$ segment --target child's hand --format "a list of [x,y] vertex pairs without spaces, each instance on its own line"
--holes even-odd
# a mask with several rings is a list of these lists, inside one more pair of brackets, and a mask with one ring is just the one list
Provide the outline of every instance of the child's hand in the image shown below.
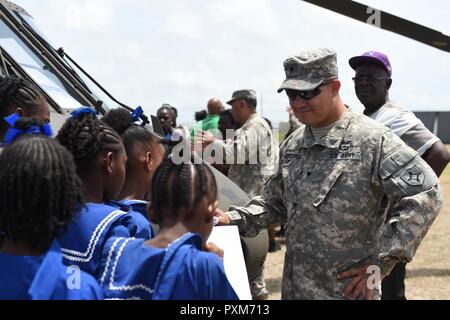
[[216,254],[220,258],[223,260],[224,258],[224,251],[214,244],[212,243],[207,243],[205,246],[205,251]]

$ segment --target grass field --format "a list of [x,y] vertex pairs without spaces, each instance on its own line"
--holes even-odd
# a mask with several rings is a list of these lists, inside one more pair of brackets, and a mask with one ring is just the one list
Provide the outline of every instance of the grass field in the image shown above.
[[[450,199],[447,199],[447,195],[450,195],[450,167],[449,165],[441,178],[441,185],[445,200],[444,205],[440,213],[426,237],[422,243],[412,263],[407,266],[406,291],[407,298],[411,300],[426,300],[431,299],[450,300]],[[285,247],[282,243],[282,250],[275,253],[269,253],[266,264],[265,276],[268,289],[270,293],[270,300],[281,300],[281,281],[284,258]]]

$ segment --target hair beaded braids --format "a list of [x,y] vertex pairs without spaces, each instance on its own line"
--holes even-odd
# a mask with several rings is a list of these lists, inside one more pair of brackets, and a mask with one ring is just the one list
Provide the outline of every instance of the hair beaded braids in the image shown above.
[[122,141],[118,133],[107,124],[99,120],[93,114],[82,114],[76,117],[69,118],[57,135],[57,140],[71,152],[74,157],[78,172],[87,172],[95,159],[102,151],[108,151],[117,152],[120,148]]
[[152,135],[150,131],[143,127],[132,122],[132,117],[130,112],[124,109],[120,108],[121,109],[115,109],[110,112],[101,120],[110,126],[119,133],[122,138],[125,148],[127,155],[130,155],[132,150],[135,143],[142,143],[145,147],[149,145],[150,141],[154,141],[156,144],[156,138]]
[[39,105],[44,98],[42,92],[35,86],[25,79],[13,76],[0,77],[0,115],[2,118],[12,113],[13,110],[19,107],[24,108],[32,114],[32,109]]
[[27,136],[20,137],[12,145],[5,147],[0,156],[0,212],[0,229],[6,239],[29,246],[33,249],[42,252],[47,251],[54,239],[62,234],[83,203],[82,196],[82,184],[76,172],[74,161],[72,155],[55,141],[41,136]]
[[165,159],[156,171],[152,183],[152,201],[153,211],[159,221],[162,221],[162,215],[165,210],[171,213],[175,216],[179,213],[180,209],[186,209],[192,213],[194,209],[198,206],[204,197],[212,200],[217,198],[217,187],[215,178],[210,168],[205,164],[194,164],[193,158],[190,163],[175,164],[169,155]]

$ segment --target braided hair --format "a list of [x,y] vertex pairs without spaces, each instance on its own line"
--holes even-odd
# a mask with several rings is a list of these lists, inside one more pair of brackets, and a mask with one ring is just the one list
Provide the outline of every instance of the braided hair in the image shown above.
[[33,126],[41,126],[45,124],[45,122],[40,119],[33,117],[20,117],[16,122],[14,126],[15,129],[24,130],[26,130]]
[[2,119],[14,112],[14,110],[20,107],[25,109],[30,117],[34,115],[34,111],[40,106],[45,99],[42,92],[34,85],[25,79],[14,76],[0,77],[0,116]]
[[44,124],[44,122],[34,117],[29,117],[31,118],[25,117],[23,117],[18,119],[14,126],[14,128],[22,130],[26,130],[32,126],[39,126]]
[[176,218],[180,218],[178,215],[181,209],[186,209],[189,215],[193,215],[197,206],[201,203],[202,199],[206,197],[212,202],[217,199],[217,187],[215,178],[210,168],[205,164],[195,164],[193,159],[188,163],[175,164],[170,155],[170,150],[166,155],[165,159],[155,172],[152,183],[152,208],[157,220],[161,221],[164,212],[170,213]]
[[59,132],[56,139],[71,152],[74,157],[78,172],[81,173],[87,173],[95,159],[101,152],[106,151],[117,153],[121,148],[122,144],[122,140],[118,133],[108,125],[98,119],[92,114],[85,113],[68,119]]
[[140,143],[146,147],[149,147],[151,142],[157,143],[158,142],[156,138],[150,131],[143,127],[134,123],[133,122],[131,113],[125,109],[119,108],[110,111],[106,116],[102,118],[102,121],[112,127],[116,131],[117,131],[122,138],[125,149],[128,156],[132,155],[132,150],[136,143]]
[[62,234],[80,208],[83,203],[82,194],[82,184],[76,173],[73,157],[67,150],[55,141],[42,136],[30,135],[25,135],[16,140],[13,144],[4,148],[0,156],[0,212],[0,229],[3,237],[16,243],[25,244],[38,252],[44,252],[48,250],[54,240]]
[[169,114],[170,115],[174,114],[174,112],[171,106],[166,104],[162,105],[157,111],[157,114],[161,113],[159,112],[167,111]]

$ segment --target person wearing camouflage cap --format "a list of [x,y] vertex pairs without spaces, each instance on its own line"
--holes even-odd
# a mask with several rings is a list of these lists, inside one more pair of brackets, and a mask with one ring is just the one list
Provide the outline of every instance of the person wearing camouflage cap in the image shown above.
[[231,106],[232,106],[234,102],[238,100],[249,101],[257,101],[257,99],[256,92],[253,90],[238,90],[233,93],[231,100],[226,103]]
[[336,54],[333,50],[326,49],[314,50],[308,51],[296,56],[292,57],[285,61],[284,66],[286,74],[286,79],[278,91],[280,93],[284,90],[293,90],[308,91],[313,90],[321,86],[330,80],[337,79],[338,75],[338,69],[337,65]]
[[[417,151],[422,158],[426,161],[438,176],[440,176],[450,161],[450,155],[442,141],[426,128],[422,121],[416,117],[413,113],[400,105],[389,98],[389,91],[393,82],[392,78],[393,70],[391,63],[387,55],[381,52],[375,51],[369,51],[359,56],[355,56],[349,60],[349,64],[356,72],[354,79],[356,95],[365,108],[364,114],[381,123],[389,128],[407,144]],[[398,263],[389,276],[384,279],[382,283],[382,300],[406,300],[405,284],[406,268],[406,263]]]
[[[257,98],[255,90],[240,90],[233,93],[232,98],[226,103],[232,106],[232,115],[239,128],[235,133],[233,137],[223,137],[230,139],[225,141],[217,139],[209,132],[200,132],[196,139],[196,144],[201,145],[205,148],[221,151],[217,154],[223,154],[223,163],[230,165],[229,170],[228,177],[252,198],[259,195],[265,182],[278,168],[278,156],[279,152],[278,145],[266,120],[261,117],[257,114]],[[263,273],[262,273],[253,278],[249,279],[252,296],[256,300],[261,300],[267,298],[268,294]]]
[[[443,201],[438,178],[425,161],[390,130],[384,126],[363,115],[351,112],[345,105],[340,96],[341,83],[338,79],[336,53],[329,49],[316,49],[303,52],[285,62],[286,79],[279,91],[285,90],[295,114],[305,126],[300,127],[285,141],[280,150],[280,169],[264,186],[261,196],[253,198],[245,207],[232,207],[228,213],[216,212],[221,223],[238,225],[243,236],[250,236],[262,228],[275,223],[287,223],[286,248],[282,294],[282,299],[380,299],[379,285],[383,277],[389,274],[396,263],[411,261],[417,249],[441,208]],[[392,203],[391,212],[381,211],[385,199]]]

